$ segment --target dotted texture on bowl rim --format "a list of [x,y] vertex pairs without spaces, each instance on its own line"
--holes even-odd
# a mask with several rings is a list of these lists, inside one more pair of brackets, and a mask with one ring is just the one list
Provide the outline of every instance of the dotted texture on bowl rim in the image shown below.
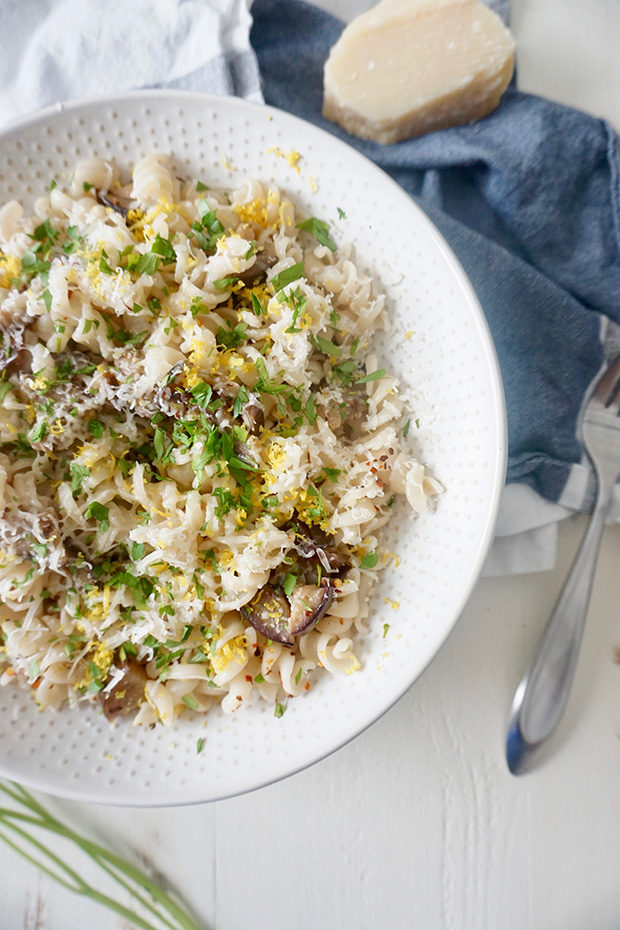
[[[96,708],[39,712],[27,691],[10,686],[0,689],[0,774],[63,796],[120,804],[169,804],[205,801],[248,791],[311,764],[345,743],[395,702],[428,664],[454,624],[477,575],[489,541],[503,478],[505,420],[497,366],[486,324],[467,280],[439,233],[409,197],[370,162],[329,135],[282,112],[236,100],[194,94],[148,92],[55,108],[0,134],[0,204],[15,198],[27,207],[48,188],[51,179],[66,181],[78,159],[93,155],[113,158],[126,170],[141,155],[156,151],[172,155],[178,175],[199,177],[208,184],[234,187],[246,174],[279,186],[309,213],[329,221],[334,239],[355,243],[357,265],[370,272],[387,295],[391,326],[376,342],[380,364],[398,374],[412,419],[409,440],[413,452],[447,488],[436,512],[415,519],[400,502],[381,543],[401,560],[384,570],[372,600],[370,631],[356,640],[363,670],[339,678],[323,673],[308,695],[290,701],[282,719],[258,702],[227,717],[217,710],[201,721],[181,719],[174,728],[139,729],[124,721],[111,726]],[[300,151],[299,172],[268,149]],[[196,754],[197,737],[205,739],[202,753]]]

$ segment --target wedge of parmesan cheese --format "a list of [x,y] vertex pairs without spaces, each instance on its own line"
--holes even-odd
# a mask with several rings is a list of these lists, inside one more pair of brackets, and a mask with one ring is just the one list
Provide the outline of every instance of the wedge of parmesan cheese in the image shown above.
[[512,76],[514,65],[514,41],[498,16],[477,0],[384,0],[374,8],[355,19],[345,30],[331,51],[324,70],[324,115],[355,135],[386,144],[479,119],[492,111],[497,105]]

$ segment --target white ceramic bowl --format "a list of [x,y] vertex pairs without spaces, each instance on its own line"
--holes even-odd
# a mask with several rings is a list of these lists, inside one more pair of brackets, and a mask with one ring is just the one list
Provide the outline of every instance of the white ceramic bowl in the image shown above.
[[[404,506],[396,512],[383,541],[399,561],[385,571],[371,603],[371,631],[357,642],[364,669],[338,678],[325,674],[306,696],[290,701],[282,719],[258,703],[229,717],[216,710],[203,724],[181,720],[174,729],[141,730],[123,722],[112,727],[95,708],[39,712],[27,692],[11,686],[0,689],[0,775],[66,797],[119,804],[152,805],[200,802],[245,792],[303,768],[334,751],[373,722],[405,692],[432,659],[454,625],[478,575],[491,539],[505,468],[505,416],[500,375],[487,325],[469,281],[441,235],[418,207],[389,177],[351,148],[322,131],[276,109],[227,98],[188,93],[148,91],[50,108],[6,129],[0,136],[0,204],[13,197],[27,204],[47,189],[51,178],[67,177],[78,159],[93,154],[114,158],[127,169],[136,158],[153,150],[171,153],[180,175],[191,174],[215,185],[231,185],[246,173],[282,187],[310,213],[329,221],[337,241],[354,241],[359,264],[371,272],[387,296],[393,329],[379,341],[379,354],[412,397],[412,418],[419,418],[420,428],[411,427],[410,438],[415,451],[447,488],[435,513],[414,520]],[[300,173],[272,150],[301,152]],[[202,753],[196,754],[197,737],[205,738]],[[337,206],[346,211],[346,219],[337,219]]]

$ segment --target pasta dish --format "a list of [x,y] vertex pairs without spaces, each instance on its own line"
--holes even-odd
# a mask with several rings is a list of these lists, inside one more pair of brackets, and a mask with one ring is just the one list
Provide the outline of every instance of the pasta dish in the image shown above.
[[336,246],[327,220],[304,215],[282,192],[250,178],[229,192],[197,179],[178,179],[167,157],[152,154],[137,162],[128,180],[112,162],[92,157],[79,163],[68,183],[53,180],[28,217],[15,200],[0,209],[0,684],[30,688],[40,708],[98,702],[108,719],[129,715],[140,725],[171,724],[182,714],[204,714],[216,703],[227,713],[256,698],[270,702],[281,717],[288,699],[310,690],[318,668],[334,674],[356,672],[355,634],[367,627],[369,593],[381,564],[377,533],[390,517],[396,495],[404,495],[415,513],[428,508],[442,488],[406,450],[412,412],[404,412],[396,379],[380,367],[370,345],[374,331],[386,324],[385,299],[355,266],[352,246]]

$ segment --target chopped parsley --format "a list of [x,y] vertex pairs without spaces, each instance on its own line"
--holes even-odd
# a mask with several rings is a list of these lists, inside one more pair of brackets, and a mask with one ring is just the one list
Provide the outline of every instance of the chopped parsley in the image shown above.
[[356,380],[355,383],[360,384],[382,379],[385,376],[386,372],[384,369],[379,369],[362,377]]
[[86,517],[95,519],[99,526],[99,530],[102,532],[106,531],[109,527],[109,511],[108,507],[104,506],[100,502],[94,501],[89,506],[86,512]]
[[283,583],[283,590],[287,597],[291,596],[296,586],[297,582],[297,575],[288,572],[285,576]]
[[254,292],[252,292],[251,296],[252,309],[256,316],[266,316],[267,311]]
[[314,217],[311,217],[295,225],[297,228],[312,234],[319,244],[323,245],[330,249],[333,253],[337,247],[329,235],[329,227],[327,223]]
[[215,211],[211,210],[205,200],[200,200],[197,205],[201,218],[200,222],[196,221],[192,223],[192,235],[197,241],[199,246],[207,253],[212,253],[216,250],[218,240],[224,235],[225,231],[224,227],[218,219]]
[[360,563],[360,568],[366,569],[370,569],[375,567],[378,561],[378,557],[376,552],[372,551],[365,554],[362,559]]
[[276,292],[279,291],[289,284],[304,276],[304,262],[301,261],[286,269],[273,277],[270,282]]
[[100,438],[103,436],[105,429],[104,425],[97,419],[92,419],[88,421],[88,429],[94,438]]
[[340,357],[342,353],[341,348],[328,340],[320,336],[312,336],[311,340],[315,348],[323,354],[334,357]]
[[221,327],[218,328],[216,336],[217,345],[229,348],[235,348],[241,344],[246,338],[246,325],[242,323],[237,323],[234,328],[228,330]]

